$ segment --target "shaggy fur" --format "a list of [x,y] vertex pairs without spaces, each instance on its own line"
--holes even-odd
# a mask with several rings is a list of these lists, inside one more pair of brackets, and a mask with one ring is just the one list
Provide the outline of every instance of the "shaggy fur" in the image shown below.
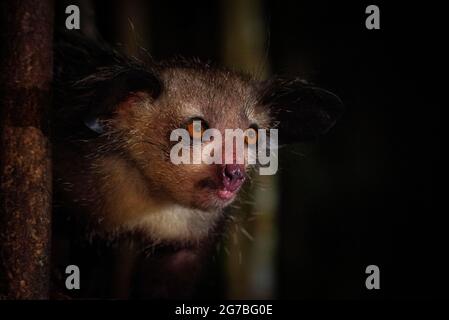
[[[74,36],[56,42],[55,67],[54,159],[57,220],[69,218],[84,226],[83,233],[76,236],[93,235],[103,239],[114,239],[126,234],[138,234],[149,245],[170,243],[180,247],[193,246],[198,248],[222,229],[224,210],[233,200],[224,201],[215,195],[221,183],[223,165],[174,165],[168,157],[173,143],[169,139],[172,129],[183,128],[194,118],[204,119],[210,128],[216,128],[223,133],[225,129],[246,129],[250,127],[269,129],[279,124],[280,138],[288,142],[314,138],[332,126],[340,110],[341,103],[334,95],[306,84],[299,80],[279,80],[259,82],[245,75],[199,62],[180,59],[159,63],[149,60],[145,62],[126,57],[103,44],[92,43],[82,37]],[[184,252],[181,256],[192,256]]]

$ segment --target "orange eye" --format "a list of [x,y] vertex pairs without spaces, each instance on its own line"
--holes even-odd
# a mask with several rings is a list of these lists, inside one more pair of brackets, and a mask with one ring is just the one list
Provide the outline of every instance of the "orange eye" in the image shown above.
[[257,143],[258,137],[258,133],[257,128],[251,127],[247,130],[247,134],[245,136],[245,143],[248,144],[252,145]]
[[187,125],[187,129],[191,137],[200,138],[201,138],[203,134],[207,128],[207,126],[204,120],[199,119],[195,118],[196,119],[192,119]]

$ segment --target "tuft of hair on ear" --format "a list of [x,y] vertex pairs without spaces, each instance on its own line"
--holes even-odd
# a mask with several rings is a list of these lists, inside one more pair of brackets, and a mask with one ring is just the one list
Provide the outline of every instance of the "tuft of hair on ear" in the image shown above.
[[344,111],[344,107],[340,98],[336,95],[326,90],[312,85],[300,79],[289,79],[278,78],[259,83],[259,103],[268,107],[273,120],[278,124],[280,144],[308,141],[316,139],[330,130]]
[[162,85],[158,78],[152,73],[147,70],[136,68],[131,68],[124,66],[116,66],[103,69],[89,77],[84,79],[77,84],[91,89],[92,92],[87,111],[84,117],[84,122],[88,128],[97,133],[103,133],[104,129],[101,124],[100,119],[106,119],[110,118],[119,105],[134,94],[145,93],[152,99],[156,99],[160,94],[162,90]]
[[117,51],[101,40],[91,40],[79,33],[58,33],[55,43],[55,99],[54,122],[56,129],[60,128],[61,133],[85,132],[82,128],[89,129],[88,135],[102,133],[104,129],[102,120],[110,118],[119,104],[137,93],[145,93],[149,98],[156,99],[161,93],[163,88],[157,67],[150,57],[145,62],[124,55]]

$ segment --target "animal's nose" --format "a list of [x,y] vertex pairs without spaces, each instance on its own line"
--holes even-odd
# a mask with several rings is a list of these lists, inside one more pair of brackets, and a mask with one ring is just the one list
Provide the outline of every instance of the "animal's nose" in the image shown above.
[[234,164],[229,164],[225,166],[225,168],[224,172],[226,176],[227,177],[232,180],[236,180],[243,179],[244,177],[243,169],[242,165]]
[[228,190],[233,192],[234,191],[240,187],[243,183],[245,179],[245,172],[244,167],[243,165],[235,164],[228,164],[224,166],[223,175],[223,181],[224,185]]

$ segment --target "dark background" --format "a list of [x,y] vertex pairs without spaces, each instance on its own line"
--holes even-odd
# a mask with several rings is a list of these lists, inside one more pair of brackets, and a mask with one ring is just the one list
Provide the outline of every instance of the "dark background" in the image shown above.
[[[442,193],[440,168],[442,103],[436,99],[440,82],[436,77],[440,69],[438,45],[445,40],[442,36],[442,20],[437,16],[442,9],[435,5],[414,5],[404,2],[394,6],[381,2],[344,3],[335,1],[266,1],[262,3],[271,73],[306,78],[338,94],[346,105],[346,112],[329,134],[316,143],[293,147],[303,154],[298,160],[297,152],[284,151],[280,156],[279,190],[280,204],[277,217],[278,239],[276,262],[276,298],[421,298],[442,297],[444,288],[445,270],[442,263],[446,252],[439,228],[443,226],[438,219],[447,213],[441,206]],[[226,1],[152,1],[142,16],[147,17],[149,50],[157,60],[175,55],[194,56],[221,62],[222,10],[226,10]],[[122,26],[119,22],[122,12],[120,1],[94,1],[95,21],[101,36],[112,43],[117,43]],[[371,264],[379,265],[381,272],[381,289],[368,291],[365,287],[365,267]],[[381,30],[365,29],[365,8],[370,4],[379,5],[381,15]],[[58,2],[57,23],[64,22],[63,2]]]

